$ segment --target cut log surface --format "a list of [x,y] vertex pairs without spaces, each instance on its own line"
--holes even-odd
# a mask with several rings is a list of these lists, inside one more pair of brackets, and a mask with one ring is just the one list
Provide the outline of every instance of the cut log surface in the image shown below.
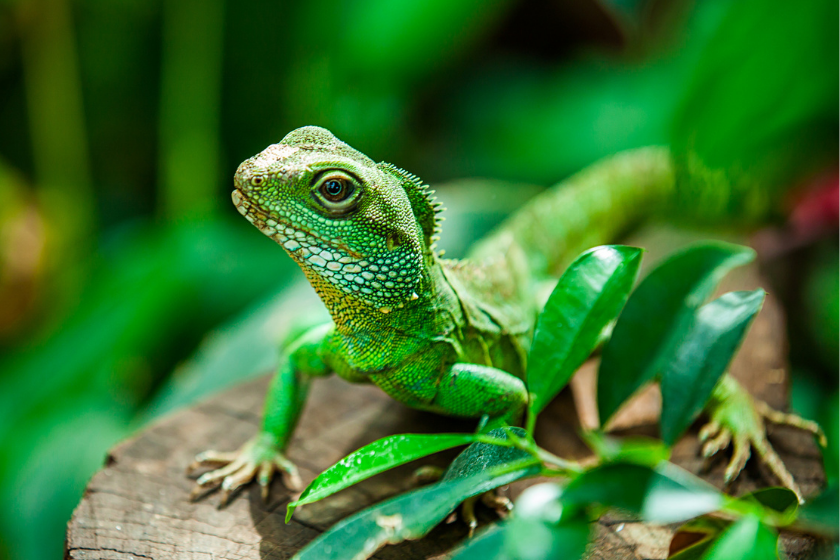
[[[411,487],[410,473],[422,464],[446,465],[455,452],[389,471],[320,502],[299,508],[289,524],[283,523],[289,494],[278,479],[272,484],[270,501],[264,504],[255,484],[247,486],[225,507],[219,507],[219,493],[212,493],[193,503],[188,498],[195,481],[184,474],[195,454],[207,449],[235,450],[258,430],[268,377],[233,388],[197,406],[169,415],[111,450],[105,466],[93,477],[67,528],[66,559],[287,559],[332,524],[351,513]],[[375,387],[349,384],[337,378],[316,381],[288,453],[307,482],[351,451],[381,437],[399,433],[472,431],[474,424],[414,411],[390,399]],[[777,408],[786,407],[786,338],[781,310],[770,295],[731,371],[755,394]],[[588,557],[598,559],[665,558],[675,526],[653,526],[611,514],[599,521]],[[536,440],[559,457],[582,458],[588,453],[576,435],[579,428],[576,409],[586,408],[593,398],[586,389],[593,381],[576,382],[575,395],[564,391],[539,418]],[[790,428],[770,426],[770,439],[806,495],[816,494],[825,482],[819,450],[809,435]],[[467,528],[461,520],[439,526],[425,539],[382,548],[374,558],[403,559],[438,558],[467,536]],[[710,462],[701,459],[696,427],[675,446],[672,461],[722,488],[728,452]],[[620,432],[656,434],[648,402],[658,405],[656,398],[643,395],[623,413]],[[737,495],[778,482],[756,459],[751,459],[742,475],[727,491]],[[789,558],[810,558],[818,543],[805,536],[783,535],[782,544]],[[513,499],[526,487],[539,481],[531,480],[514,484],[508,491]],[[759,284],[755,279],[741,279],[736,287],[743,290]],[[488,523],[496,514],[481,510],[479,519]],[[588,364],[581,374],[591,376],[595,366]],[[584,424],[587,411],[581,410]]]

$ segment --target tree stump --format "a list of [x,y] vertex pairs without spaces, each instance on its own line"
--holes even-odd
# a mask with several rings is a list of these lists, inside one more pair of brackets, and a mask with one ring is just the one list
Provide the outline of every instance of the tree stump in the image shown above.
[[[235,450],[257,431],[268,377],[236,387],[193,407],[165,417],[111,451],[104,467],[93,477],[67,528],[66,559],[280,559],[289,557],[333,523],[351,513],[409,488],[411,472],[420,465],[414,463],[382,474],[320,502],[299,508],[289,524],[283,523],[289,494],[278,480],[273,483],[269,503],[263,503],[256,485],[249,485],[225,507],[218,507],[219,494],[211,494],[194,503],[187,498],[194,483],[184,472],[196,453],[206,449]],[[316,381],[288,453],[306,482],[350,452],[378,438],[397,433],[472,431],[474,424],[415,411],[397,403],[372,386],[351,385],[337,378]],[[786,407],[786,339],[781,311],[771,294],[730,370],[755,394],[777,408]],[[578,438],[577,404],[586,422],[587,407],[591,408],[594,365],[585,366],[570,391],[564,391],[539,418],[536,440],[558,456],[580,459],[589,453]],[[608,514],[597,525],[597,538],[591,547],[590,558],[617,559],[665,558],[675,526],[654,526]],[[825,483],[820,454],[810,435],[788,428],[770,426],[771,441],[807,496],[816,493]],[[468,534],[464,523],[457,521],[439,526],[426,539],[381,549],[374,558],[438,558]],[[705,465],[701,457],[695,428],[675,446],[672,461],[721,488],[728,453]],[[622,415],[621,432],[655,434],[656,392],[642,394]],[[778,483],[756,460],[752,460],[728,492],[738,494]],[[788,558],[808,558],[818,543],[806,536],[782,535]],[[760,285],[754,273],[741,274],[729,283],[728,289],[747,289]],[[442,454],[420,463],[445,465],[455,453]],[[512,499],[535,480],[516,483],[509,490]],[[485,523],[495,517],[489,510],[479,513]]]

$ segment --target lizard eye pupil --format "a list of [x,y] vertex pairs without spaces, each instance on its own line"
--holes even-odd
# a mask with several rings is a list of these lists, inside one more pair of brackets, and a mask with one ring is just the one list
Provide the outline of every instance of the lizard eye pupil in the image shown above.
[[347,194],[349,194],[345,182],[339,179],[329,179],[323,183],[322,191],[326,198],[332,201],[336,202],[346,198]]

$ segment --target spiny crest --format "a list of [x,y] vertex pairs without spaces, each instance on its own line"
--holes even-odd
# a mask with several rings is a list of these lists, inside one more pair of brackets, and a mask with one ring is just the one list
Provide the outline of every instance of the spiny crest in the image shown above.
[[397,177],[403,186],[411,205],[413,214],[421,227],[428,247],[433,250],[435,247],[434,243],[439,239],[440,225],[443,219],[439,214],[445,209],[441,203],[437,201],[433,190],[417,176],[390,163],[382,162],[377,164],[379,168]]

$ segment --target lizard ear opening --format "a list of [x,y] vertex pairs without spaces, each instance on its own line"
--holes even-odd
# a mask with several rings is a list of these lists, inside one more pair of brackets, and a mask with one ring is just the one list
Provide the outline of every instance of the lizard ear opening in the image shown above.
[[390,233],[386,239],[386,244],[388,251],[392,251],[399,247],[402,243],[399,235],[395,233]]

